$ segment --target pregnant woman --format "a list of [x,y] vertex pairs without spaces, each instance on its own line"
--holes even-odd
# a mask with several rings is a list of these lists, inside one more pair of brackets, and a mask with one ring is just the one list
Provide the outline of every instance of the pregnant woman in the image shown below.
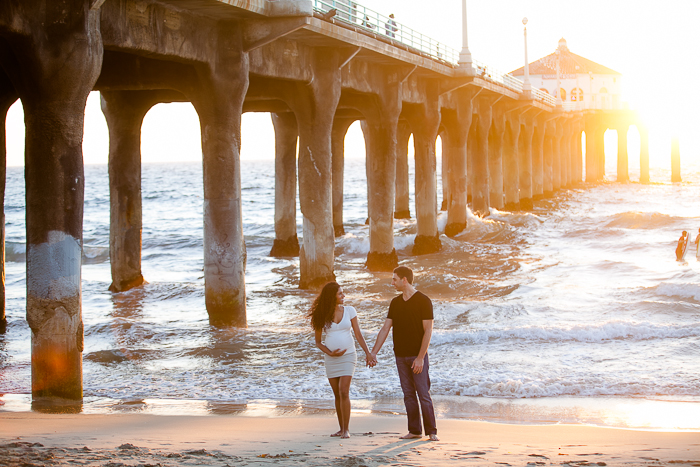
[[[370,355],[370,351],[365,342],[358,321],[356,310],[352,307],[343,305],[345,297],[341,288],[336,282],[330,282],[324,286],[320,294],[314,301],[309,315],[315,334],[316,346],[324,352],[326,373],[335,397],[335,404],[340,430],[332,435],[334,437],[349,438],[349,421],[351,408],[349,396],[349,390],[357,359],[354,340],[352,334],[351,329],[365,353],[367,364],[373,366],[374,362]],[[321,340],[325,330],[325,340]]]

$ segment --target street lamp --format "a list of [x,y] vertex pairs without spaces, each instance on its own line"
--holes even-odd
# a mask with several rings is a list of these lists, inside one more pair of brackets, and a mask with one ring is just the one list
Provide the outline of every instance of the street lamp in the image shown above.
[[462,28],[463,44],[462,49],[459,56],[459,68],[466,70],[469,74],[473,74],[472,57],[468,45],[467,20],[467,9],[466,0],[462,0]]
[[532,88],[529,77],[529,66],[527,50],[527,28],[526,26],[528,21],[527,18],[523,18],[522,22],[524,26],[524,62],[525,60],[524,69],[524,78],[523,91],[528,97],[531,93]]

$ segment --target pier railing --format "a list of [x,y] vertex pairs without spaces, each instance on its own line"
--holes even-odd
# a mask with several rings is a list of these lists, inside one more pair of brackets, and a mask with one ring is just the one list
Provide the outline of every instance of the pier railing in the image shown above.
[[[455,49],[437,41],[397,21],[393,18],[382,14],[350,0],[314,0],[314,9],[321,15],[328,13],[332,10],[336,10],[333,19],[389,40],[398,42],[419,53],[452,66],[458,66],[459,52]],[[488,65],[474,60],[473,65],[476,76],[496,82],[518,93],[523,93],[523,82],[513,76],[501,72]],[[537,89],[532,90],[533,99],[554,107],[556,101],[552,96]]]
[[398,22],[393,18],[382,14],[350,0],[314,0],[314,9],[322,14],[335,9],[334,20],[341,21],[366,31],[401,43],[436,60],[456,64],[459,57],[458,51]]

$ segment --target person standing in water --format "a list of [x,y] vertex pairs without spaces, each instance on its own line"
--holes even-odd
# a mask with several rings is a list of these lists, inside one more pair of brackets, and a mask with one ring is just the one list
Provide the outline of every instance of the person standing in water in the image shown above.
[[676,250],[677,261],[680,261],[682,259],[685,246],[688,240],[686,238],[688,234],[687,231],[683,231],[681,236],[678,241],[678,244]]
[[387,337],[389,332],[393,326],[394,353],[408,419],[408,433],[399,438],[403,439],[422,438],[421,411],[425,433],[433,442],[438,440],[434,409],[430,393],[430,384],[428,351],[433,329],[433,308],[431,300],[424,294],[413,287],[413,270],[404,266],[399,266],[394,271],[391,284],[400,294],[391,301],[387,318],[378,334],[377,339],[370,356],[370,367],[377,363],[376,357]]
[[696,244],[696,258],[699,262],[700,260],[700,228],[698,229],[698,233],[697,235],[694,243]]
[[[340,430],[330,436],[334,437],[349,438],[349,422],[351,410],[349,391],[357,360],[355,345],[351,329],[366,355],[366,363],[370,364],[370,351],[363,337],[359,324],[356,310],[350,306],[344,306],[344,295],[341,287],[335,282],[328,282],[313,303],[308,316],[315,333],[315,344],[324,354],[326,373],[335,398],[335,406]],[[325,341],[321,340],[325,330]]]

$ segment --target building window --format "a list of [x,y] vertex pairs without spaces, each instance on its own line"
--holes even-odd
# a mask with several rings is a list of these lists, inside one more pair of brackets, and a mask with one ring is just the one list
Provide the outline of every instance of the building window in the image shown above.
[[571,101],[575,101],[582,102],[583,100],[583,91],[579,88],[573,88],[571,92]]
[[607,88],[604,87],[600,89],[599,93],[602,94],[607,94],[608,92]]
[[567,94],[565,89],[560,87],[560,96],[562,101],[566,101],[566,98]]

